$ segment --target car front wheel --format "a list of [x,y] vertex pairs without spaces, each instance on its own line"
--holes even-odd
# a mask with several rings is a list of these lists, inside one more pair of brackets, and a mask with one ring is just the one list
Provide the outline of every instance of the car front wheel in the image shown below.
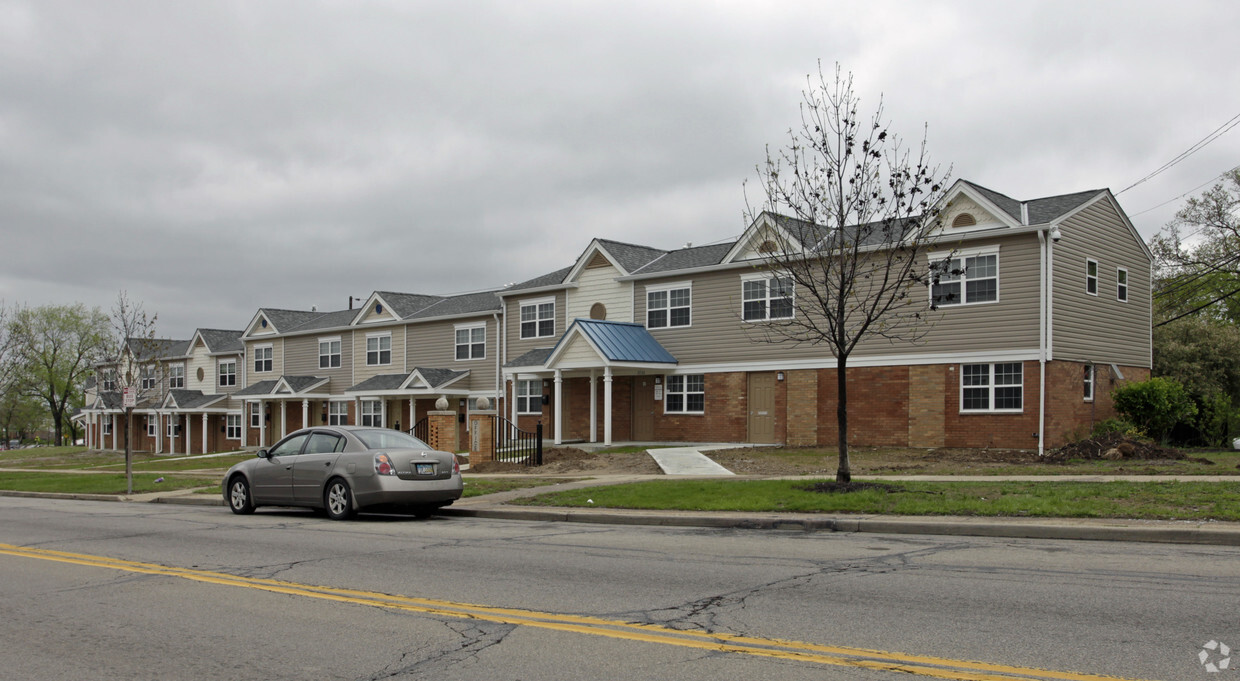
[[233,513],[241,515],[253,513],[255,506],[250,492],[250,488],[246,479],[240,476],[235,476],[229,485],[229,489],[228,500],[229,506]]
[[325,492],[324,503],[327,514],[332,520],[345,520],[353,517],[354,513],[351,489],[346,481],[336,478],[329,482]]

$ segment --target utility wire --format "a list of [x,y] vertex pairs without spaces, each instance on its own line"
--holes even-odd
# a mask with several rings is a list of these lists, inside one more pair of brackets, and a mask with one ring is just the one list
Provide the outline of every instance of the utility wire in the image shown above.
[[1201,140],[1160,167],[1134,183],[1116,193],[1117,196],[1149,180],[1174,166],[1206,146],[1227,132],[1240,123],[1240,113],[1239,113]]
[[1222,178],[1229,173],[1240,170],[1240,164],[1221,173],[1174,198],[1165,201],[1157,205],[1139,212],[1128,215],[1130,218],[1135,217],[1151,212],[1168,204],[1182,199],[1205,186]]

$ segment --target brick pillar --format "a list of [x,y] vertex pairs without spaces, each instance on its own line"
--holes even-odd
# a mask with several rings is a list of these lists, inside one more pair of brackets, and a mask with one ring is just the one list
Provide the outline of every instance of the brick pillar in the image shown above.
[[786,423],[786,445],[791,446],[811,446],[817,444],[818,434],[818,372],[813,370],[786,371],[786,388],[787,392],[786,403],[787,416]]
[[947,388],[943,365],[915,365],[909,367],[909,391],[908,442],[910,447],[925,447],[929,448],[945,446],[945,397]]
[[495,411],[475,411],[470,414],[470,464],[494,461],[494,444],[493,431]]
[[455,453],[458,449],[457,426],[457,411],[431,411],[427,413],[428,421],[428,444],[435,450]]

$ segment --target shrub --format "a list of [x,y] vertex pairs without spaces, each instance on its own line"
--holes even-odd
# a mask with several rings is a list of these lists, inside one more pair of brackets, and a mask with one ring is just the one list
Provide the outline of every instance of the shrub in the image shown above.
[[1100,439],[1115,436],[1126,438],[1138,439],[1145,436],[1141,429],[1129,422],[1122,419],[1114,418],[1101,421],[1095,424],[1091,433],[1091,438]]
[[1116,410],[1128,421],[1140,428],[1152,437],[1165,444],[1169,433],[1177,424],[1189,422],[1199,411],[1181,384],[1168,378],[1156,377],[1143,382],[1128,384],[1115,389],[1112,394]]

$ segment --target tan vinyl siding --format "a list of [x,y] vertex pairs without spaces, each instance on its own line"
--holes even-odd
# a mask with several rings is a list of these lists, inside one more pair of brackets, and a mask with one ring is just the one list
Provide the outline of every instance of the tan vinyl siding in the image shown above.
[[[1123,222],[1110,202],[1104,199],[1088,207],[1061,224],[1062,239],[1054,248],[1052,319],[1052,350],[1054,359],[1114,363],[1127,366],[1147,367],[1151,366],[1150,314],[1151,264],[1142,246]],[[1086,259],[1098,261],[1098,296],[1086,294]],[[1116,271],[1119,266],[1128,270],[1128,302],[1119,302],[1116,297]]]
[[[283,350],[284,338],[261,338],[259,339],[246,341],[245,368],[244,367],[245,385],[247,387],[266,380],[277,380],[283,373],[284,354]],[[255,372],[254,367],[254,351],[256,347],[270,345],[272,349],[272,372]]]
[[[331,379],[326,387],[317,389],[313,392],[329,392],[339,394],[352,385],[351,379],[352,375],[352,350],[349,333],[345,332],[338,334],[328,334],[321,336],[301,336],[287,338],[285,342],[285,374],[291,376],[313,376]],[[338,338],[341,343],[341,366],[337,368],[319,368],[319,338]]]
[[[913,294],[925,302],[926,310],[934,324],[922,340],[916,344],[873,337],[858,346],[851,357],[909,355],[927,353],[979,352],[991,350],[1026,350],[1038,347],[1039,255],[1036,236],[1028,235],[999,239],[983,244],[970,244],[970,248],[993,244],[999,247],[999,298],[998,302],[946,307],[936,314],[929,311],[929,292],[920,286]],[[692,277],[691,327],[652,329],[651,333],[682,364],[822,359],[827,363],[833,361],[828,347],[764,342],[769,330],[766,324],[742,322],[742,277],[755,271],[745,269],[704,273]],[[645,320],[646,288],[659,286],[660,280],[638,282],[634,299],[637,319]],[[688,280],[683,273],[667,282]]]
[[[454,388],[466,387],[470,390],[493,392],[495,388],[495,370],[498,345],[497,324],[492,316],[475,320],[459,319],[413,324],[407,327],[408,338],[407,365],[410,371],[417,367],[449,369],[457,371],[468,370],[471,374],[460,383],[453,384]],[[474,324],[485,321],[486,329],[486,355],[485,359],[455,360],[455,334],[457,326]]]
[[614,281],[621,274],[604,259],[605,267],[592,267],[583,270],[577,280],[578,288],[567,292],[566,318],[569,322],[577,318],[590,319],[591,309],[595,303],[600,303],[606,308],[606,319],[610,321],[633,322],[633,287],[631,283]]
[[[553,347],[566,330],[565,317],[566,296],[564,290],[551,293],[532,294],[519,298],[514,297],[505,299],[507,321],[506,336],[506,361],[510,361],[531,350]],[[520,339],[520,328],[521,320],[520,309],[522,301],[532,301],[551,297],[555,298],[555,328],[554,335],[550,337],[527,339]]]
[[[354,369],[352,378],[353,384],[360,383],[376,375],[399,374],[407,373],[405,362],[405,332],[403,326],[364,329],[358,328],[353,335],[352,349],[354,360],[352,364]],[[389,333],[391,337],[391,364],[367,366],[367,337]],[[342,344],[348,340],[347,336],[342,335]]]
[[[191,357],[186,363],[186,388],[193,390],[198,390],[205,394],[215,394],[219,392],[216,380],[217,369],[215,359],[209,356],[204,345],[196,343],[191,352]],[[198,369],[203,370],[203,380],[198,379]]]
[[[215,375],[215,383],[211,392],[218,394],[230,394],[239,390],[245,387],[245,377],[247,373],[245,365],[245,357],[240,354],[235,355],[220,355],[211,357],[212,369]],[[234,385],[230,386],[219,386],[218,379],[219,373],[218,368],[220,361],[234,361],[236,364],[236,381]]]

